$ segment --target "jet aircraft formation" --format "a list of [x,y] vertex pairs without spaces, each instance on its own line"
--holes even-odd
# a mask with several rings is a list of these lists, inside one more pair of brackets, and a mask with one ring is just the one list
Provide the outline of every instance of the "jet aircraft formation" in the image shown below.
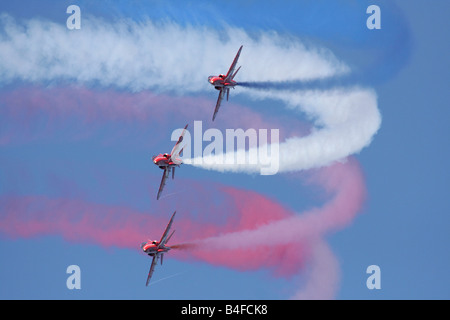
[[[174,147],[170,153],[166,153],[153,156],[152,159],[154,164],[164,171],[157,194],[157,200],[161,199],[160,198],[168,177],[169,177],[172,172],[172,179],[174,179],[175,173],[175,168],[180,166],[182,163],[180,156],[183,150],[182,142],[188,125],[186,125]],[[148,285],[153,274],[155,267],[160,259],[162,265],[164,253],[165,253],[176,246],[168,246],[167,244],[174,232],[169,234],[176,212],[174,212],[160,240],[149,240],[141,244],[142,251],[152,257],[152,263],[147,278],[146,285]],[[216,120],[215,119],[225,94],[228,102],[230,89],[239,84],[234,79],[234,78],[240,69],[240,67],[235,71],[236,66],[243,46],[241,45],[227,73],[216,76],[209,76],[208,81],[215,89],[219,90],[219,96],[213,114],[212,121]]]

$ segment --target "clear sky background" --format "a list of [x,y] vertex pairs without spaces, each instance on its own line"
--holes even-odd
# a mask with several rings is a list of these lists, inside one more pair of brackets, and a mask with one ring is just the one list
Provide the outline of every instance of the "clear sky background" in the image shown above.
[[[445,36],[450,29],[448,1],[306,1],[236,1],[203,3],[195,1],[76,1],[81,10],[81,30],[66,29],[67,7],[75,1],[22,1],[1,2],[0,56],[0,299],[290,299],[301,290],[319,292],[318,298],[355,299],[449,299],[450,236],[449,155],[450,44]],[[345,202],[359,204],[352,218],[319,235],[331,256],[332,266],[315,265],[308,253],[310,241],[290,242],[284,246],[270,245],[281,233],[271,233],[255,254],[266,257],[244,260],[247,250],[227,252],[203,253],[189,258],[189,251],[166,254],[163,267],[158,265],[149,288],[144,285],[151,259],[139,251],[140,241],[159,239],[172,212],[177,209],[174,241],[192,241],[211,223],[218,227],[214,235],[225,233],[227,223],[251,211],[251,219],[293,212],[300,216],[312,208],[324,208],[343,187],[324,183],[334,192],[310,182],[316,175],[331,176],[340,170],[319,168],[268,176],[240,173],[223,173],[186,165],[177,170],[176,179],[167,183],[163,199],[155,201],[161,173],[151,162],[151,156],[172,149],[171,131],[199,119],[222,130],[229,127],[279,128],[282,138],[312,134],[311,126],[320,127],[305,111],[292,110],[273,97],[259,98],[257,89],[237,87],[222,106],[215,122],[209,123],[218,93],[205,81],[209,75],[226,71],[244,33],[257,40],[260,34],[268,35],[268,42],[245,43],[241,58],[242,69],[236,80],[276,82],[267,92],[279,92],[275,85],[283,86],[283,75],[292,76],[291,91],[305,89],[293,70],[302,64],[295,52],[320,52],[321,61],[342,62],[351,70],[349,74],[310,84],[306,87],[323,91],[337,86],[370,88],[377,95],[376,106],[381,116],[381,126],[363,149],[349,153],[349,174],[344,169],[343,180],[355,170],[362,173],[362,204],[351,193]],[[368,30],[366,8],[373,3],[381,8],[381,30]],[[68,290],[66,267],[75,264],[81,267],[81,290]],[[381,270],[381,290],[368,290],[366,267],[377,264]],[[132,59],[140,44],[164,66],[145,69],[148,61]],[[71,41],[80,41],[86,54],[68,57]],[[151,21],[156,31],[136,37],[136,30],[144,29]],[[191,45],[196,44],[206,52],[204,56]],[[281,59],[272,59],[274,52],[281,52]],[[263,70],[258,79],[248,77]],[[52,35],[47,42],[41,32]],[[309,286],[330,286],[329,290]],[[204,37],[194,36],[201,29]],[[106,61],[100,68],[96,61]]]

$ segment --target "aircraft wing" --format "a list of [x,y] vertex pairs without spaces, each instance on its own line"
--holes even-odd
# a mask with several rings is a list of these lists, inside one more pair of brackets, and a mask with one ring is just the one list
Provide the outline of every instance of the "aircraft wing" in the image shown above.
[[225,95],[226,90],[222,88],[219,93],[218,99],[216,105],[213,116],[212,121],[214,121],[217,113],[218,112],[222,101]]
[[174,217],[176,213],[176,211],[175,211],[172,216],[162,236],[160,241],[160,245],[165,245],[167,241],[168,241],[170,237],[168,237],[170,229],[172,225]]
[[233,78],[235,74],[234,71],[238,60],[243,46],[241,44],[241,46],[238,51],[227,73],[224,80],[227,82]]
[[158,253],[157,255],[156,253],[153,257],[152,261],[148,275],[146,283],[146,285],[147,287],[149,283],[155,268],[155,267],[157,264],[159,257]]
[[180,158],[179,160],[178,157],[181,152],[183,148],[182,142],[187,128],[188,127],[188,123],[184,128],[177,142],[173,148],[171,152],[171,161],[177,164],[181,164]]
[[159,200],[161,194],[165,185],[167,179],[170,173],[170,167],[166,167],[164,170],[162,178],[158,192],[157,196],[157,200]]

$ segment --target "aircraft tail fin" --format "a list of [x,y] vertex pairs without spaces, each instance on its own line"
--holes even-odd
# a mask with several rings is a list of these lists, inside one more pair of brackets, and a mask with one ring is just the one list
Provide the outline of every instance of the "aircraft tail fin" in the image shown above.
[[175,231],[174,229],[168,238],[166,242],[166,243],[169,242],[170,238],[171,238]]
[[233,80],[236,75],[240,69],[242,67],[240,66],[234,73],[231,78]]
[[171,159],[174,163],[178,165],[182,163],[181,159],[178,158],[180,154],[183,150],[185,148],[181,144],[183,140],[184,135],[188,126],[188,124],[186,124],[177,142],[173,148],[171,152]]

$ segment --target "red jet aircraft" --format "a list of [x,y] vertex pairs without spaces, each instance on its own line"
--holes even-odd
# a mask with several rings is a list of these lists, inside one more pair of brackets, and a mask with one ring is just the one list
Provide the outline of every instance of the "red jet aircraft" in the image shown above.
[[187,124],[184,129],[177,142],[173,148],[170,154],[164,153],[166,154],[160,154],[152,157],[153,162],[160,168],[164,170],[164,171],[158,192],[157,196],[157,200],[159,199],[163,189],[165,185],[166,180],[170,174],[170,171],[172,171],[172,179],[174,179],[175,167],[179,167],[182,163],[182,161],[179,156],[183,149],[181,145],[180,145],[183,140],[183,137],[186,131]]
[[162,266],[163,261],[163,255],[171,249],[171,247],[166,245],[172,236],[175,231],[173,231],[169,236],[169,231],[171,227],[176,211],[175,211],[172,216],[160,240],[160,241],[153,240],[153,241],[149,240],[141,244],[141,249],[147,254],[152,257],[153,257],[151,265],[146,282],[146,286],[148,286],[152,275],[160,257]]
[[221,102],[226,94],[228,102],[230,87],[234,88],[238,83],[233,80],[240,68],[240,67],[234,72],[235,68],[241,52],[243,46],[241,46],[238,51],[226,75],[221,74],[218,76],[208,76],[208,80],[216,89],[220,91],[219,95],[214,112],[212,120],[213,122],[220,107]]

